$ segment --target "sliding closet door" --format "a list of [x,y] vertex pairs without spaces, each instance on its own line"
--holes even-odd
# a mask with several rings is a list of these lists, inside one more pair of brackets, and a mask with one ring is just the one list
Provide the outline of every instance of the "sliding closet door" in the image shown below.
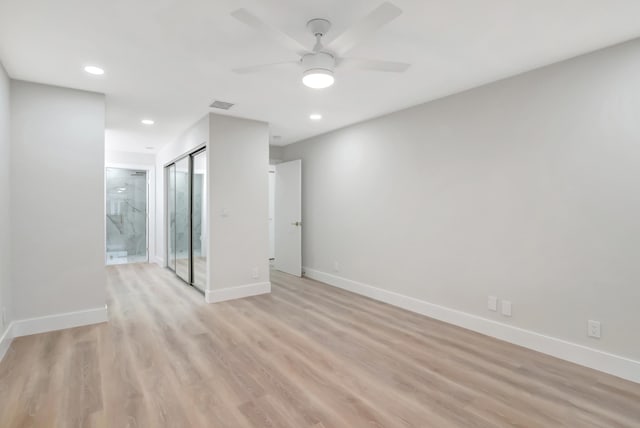
[[166,175],[167,205],[166,209],[167,219],[167,255],[168,267],[186,282],[203,291],[206,289],[207,244],[207,162],[206,153],[204,149],[188,155],[165,167]]
[[207,247],[207,212],[206,189],[207,184],[206,167],[206,152],[202,151],[192,155],[192,223],[192,264],[193,268],[192,279],[192,284],[200,290],[204,290],[206,285]]
[[175,165],[171,165],[165,169],[166,172],[167,188],[167,261],[168,267],[174,271],[176,270],[176,221],[175,198],[175,192],[176,188],[175,183]]
[[188,283],[191,283],[190,272],[190,187],[190,159],[187,157],[175,162],[175,222],[176,232],[175,236],[176,258],[176,266],[175,270],[176,274]]

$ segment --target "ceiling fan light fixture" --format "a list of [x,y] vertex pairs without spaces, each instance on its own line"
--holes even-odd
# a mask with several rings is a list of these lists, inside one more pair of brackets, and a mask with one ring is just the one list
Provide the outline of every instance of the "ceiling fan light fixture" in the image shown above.
[[327,88],[333,85],[335,81],[335,79],[332,71],[323,69],[312,69],[304,72],[302,80],[304,85],[310,88],[315,89],[322,89]]
[[[343,55],[368,38],[379,29],[399,16],[403,11],[388,1],[385,1],[361,21],[334,38],[325,45],[323,40],[332,25],[329,20],[322,18],[314,18],[307,22],[307,28],[314,38],[316,42],[311,50],[303,43],[272,27],[247,10],[242,8],[238,9],[231,13],[234,18],[246,25],[279,42],[288,49],[297,53],[300,57],[299,63],[303,72],[302,82],[305,86],[315,89],[323,89],[331,86],[335,83],[334,72],[336,66],[344,66],[366,70],[398,73],[406,71],[410,65],[403,63],[378,60],[372,60],[352,58],[345,58]],[[285,65],[294,65],[293,60],[289,62],[266,64],[249,67],[238,68],[233,71],[239,74],[243,74],[278,68]]]
[[301,63],[304,71],[302,80],[304,85],[310,88],[317,89],[323,89],[329,87],[334,84],[335,79],[334,77],[335,59],[331,54],[323,52],[317,52],[304,55],[301,60]]

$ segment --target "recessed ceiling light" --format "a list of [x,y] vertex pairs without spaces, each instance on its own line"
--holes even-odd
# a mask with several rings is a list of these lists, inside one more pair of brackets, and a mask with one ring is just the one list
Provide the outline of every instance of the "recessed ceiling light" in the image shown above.
[[153,125],[155,123],[154,120],[150,119],[142,119],[141,122],[142,124],[147,125]]
[[322,115],[320,114],[312,114],[308,117],[312,120],[317,121],[322,119]]
[[146,146],[145,148],[148,150],[152,150],[155,148],[152,146]]
[[85,72],[86,72],[93,75],[102,75],[105,73],[104,69],[103,69],[99,67],[90,65],[91,66],[85,66],[84,68]]

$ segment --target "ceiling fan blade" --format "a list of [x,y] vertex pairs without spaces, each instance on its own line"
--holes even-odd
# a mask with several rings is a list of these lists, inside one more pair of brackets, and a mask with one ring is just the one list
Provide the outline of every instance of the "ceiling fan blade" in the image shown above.
[[231,14],[234,18],[257,31],[266,35],[288,49],[302,55],[309,51],[302,43],[285,33],[269,25],[245,9],[241,8],[232,12]]
[[338,61],[338,66],[343,67],[354,68],[368,70],[386,72],[405,72],[411,65],[406,63],[386,61],[366,59],[348,58],[343,58]]
[[289,61],[287,62],[275,63],[258,65],[252,66],[244,67],[233,69],[233,72],[239,74],[246,74],[255,73],[268,70],[277,69],[288,66],[298,65],[300,61]]
[[396,6],[388,2],[384,2],[379,7],[374,10],[361,21],[345,31],[330,43],[327,48],[334,51],[339,55],[343,55],[372,34],[380,28],[393,20],[401,14],[402,10]]

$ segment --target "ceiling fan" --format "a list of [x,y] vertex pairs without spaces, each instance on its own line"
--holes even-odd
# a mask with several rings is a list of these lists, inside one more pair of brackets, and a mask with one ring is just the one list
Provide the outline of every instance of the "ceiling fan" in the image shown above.
[[278,42],[299,55],[301,60],[252,66],[234,69],[233,71],[240,74],[252,73],[285,66],[301,66],[303,70],[303,82],[306,86],[316,89],[321,89],[331,86],[334,82],[334,71],[336,67],[345,68],[352,68],[385,72],[405,72],[411,64],[367,59],[349,58],[343,56],[361,42],[381,27],[390,22],[401,14],[402,10],[388,2],[384,2],[361,21],[345,31],[327,45],[323,45],[323,39],[331,27],[331,22],[326,19],[320,18],[312,19],[307,23],[307,27],[315,37],[316,43],[310,50],[297,40],[281,31],[272,27],[245,9],[238,9],[231,13],[234,18]]

